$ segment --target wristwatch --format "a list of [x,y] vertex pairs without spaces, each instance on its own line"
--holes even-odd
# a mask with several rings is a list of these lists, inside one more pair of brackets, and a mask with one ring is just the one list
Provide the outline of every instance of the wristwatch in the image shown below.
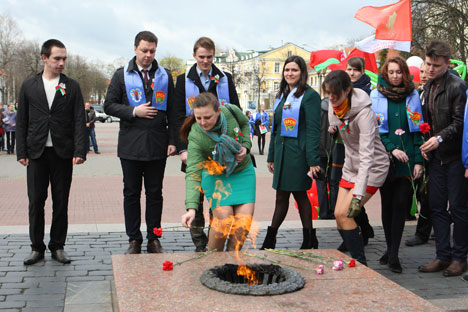
[[436,137],[439,143],[442,143],[443,141],[443,139],[440,135]]
[[354,197],[358,199],[360,202],[362,200],[363,196],[361,195],[354,195]]

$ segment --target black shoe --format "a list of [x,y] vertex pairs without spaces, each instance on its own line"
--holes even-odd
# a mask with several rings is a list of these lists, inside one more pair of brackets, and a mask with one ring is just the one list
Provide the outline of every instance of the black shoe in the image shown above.
[[35,251],[31,251],[31,253],[24,259],[23,263],[26,265],[30,265],[34,264],[43,259],[44,259],[44,252]]
[[468,282],[468,274],[464,274],[461,279],[466,282]]
[[132,240],[129,242],[129,246],[125,254],[140,254],[141,252],[141,246],[142,242],[137,240]]
[[57,249],[59,250],[52,251],[52,258],[55,260],[64,264],[67,264],[71,262],[71,260],[66,252],[62,249]]
[[391,271],[395,273],[402,273],[402,267],[398,258],[399,257],[393,259],[389,259],[388,261],[388,265]]
[[275,249],[276,243],[276,237],[278,229],[277,228],[273,228],[269,226],[267,230],[267,233],[264,241],[260,250],[269,249]]
[[102,154],[98,151],[95,151],[95,154]]
[[337,249],[338,251],[343,252],[343,253],[348,251],[347,247],[346,246],[344,240],[339,246]]
[[303,242],[300,248],[301,249],[318,249],[318,241],[316,235],[316,230],[312,228],[303,228]]
[[207,250],[206,246],[197,246],[195,250],[196,253],[201,252],[206,252]]
[[379,260],[380,265],[387,265],[389,262],[389,258],[387,253],[385,253]]
[[415,236],[405,241],[405,245],[411,247],[421,245],[427,243],[427,239],[426,241],[419,237],[420,236],[415,235]]
[[148,240],[147,247],[147,252],[150,253],[163,253],[164,251],[159,240],[157,238],[153,240]]

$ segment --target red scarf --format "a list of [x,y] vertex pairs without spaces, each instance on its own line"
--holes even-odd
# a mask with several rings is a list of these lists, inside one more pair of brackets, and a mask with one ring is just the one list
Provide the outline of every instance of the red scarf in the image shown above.
[[344,102],[339,106],[335,107],[332,106],[334,111],[334,114],[340,119],[342,119],[348,111],[349,110],[348,99],[347,97]]

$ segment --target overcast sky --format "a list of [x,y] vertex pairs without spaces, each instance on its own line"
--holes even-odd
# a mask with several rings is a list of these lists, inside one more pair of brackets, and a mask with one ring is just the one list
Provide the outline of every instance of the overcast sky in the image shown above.
[[373,28],[353,17],[356,11],[363,6],[381,6],[397,2],[397,0],[262,0],[202,1],[152,0],[75,0],[71,1],[33,0],[0,0],[0,14],[8,14],[17,22],[24,38],[41,42],[53,38],[63,41],[70,53],[81,55],[91,61],[96,60],[111,62],[120,57],[129,58],[133,56],[133,43],[136,33],[142,30],[150,30],[158,36],[159,40],[156,58],[173,55],[186,60],[192,57],[192,50],[195,40],[202,36],[211,37],[219,47],[234,48],[240,51],[251,49],[262,50],[272,47],[277,47],[286,42],[293,42],[311,51],[331,47],[338,44],[343,44],[352,39],[367,37],[374,33]]

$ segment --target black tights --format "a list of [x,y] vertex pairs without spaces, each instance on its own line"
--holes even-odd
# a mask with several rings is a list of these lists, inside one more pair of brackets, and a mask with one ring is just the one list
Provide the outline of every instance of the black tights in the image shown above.
[[312,211],[309,199],[306,191],[288,191],[276,190],[276,196],[275,209],[274,213],[271,227],[276,229],[280,227],[286,216],[288,211],[290,194],[292,193],[298,205],[300,217],[302,222],[303,228],[312,228]]
[[406,214],[412,203],[412,190],[411,183],[408,179],[402,178],[397,178],[390,182],[387,182],[380,188],[382,213],[381,217],[384,230],[387,247],[387,251],[389,258],[394,258],[398,257],[398,252],[404,228]]
[[261,133],[258,137],[258,145],[259,153],[263,154],[264,153],[265,141],[266,133],[262,134]]

